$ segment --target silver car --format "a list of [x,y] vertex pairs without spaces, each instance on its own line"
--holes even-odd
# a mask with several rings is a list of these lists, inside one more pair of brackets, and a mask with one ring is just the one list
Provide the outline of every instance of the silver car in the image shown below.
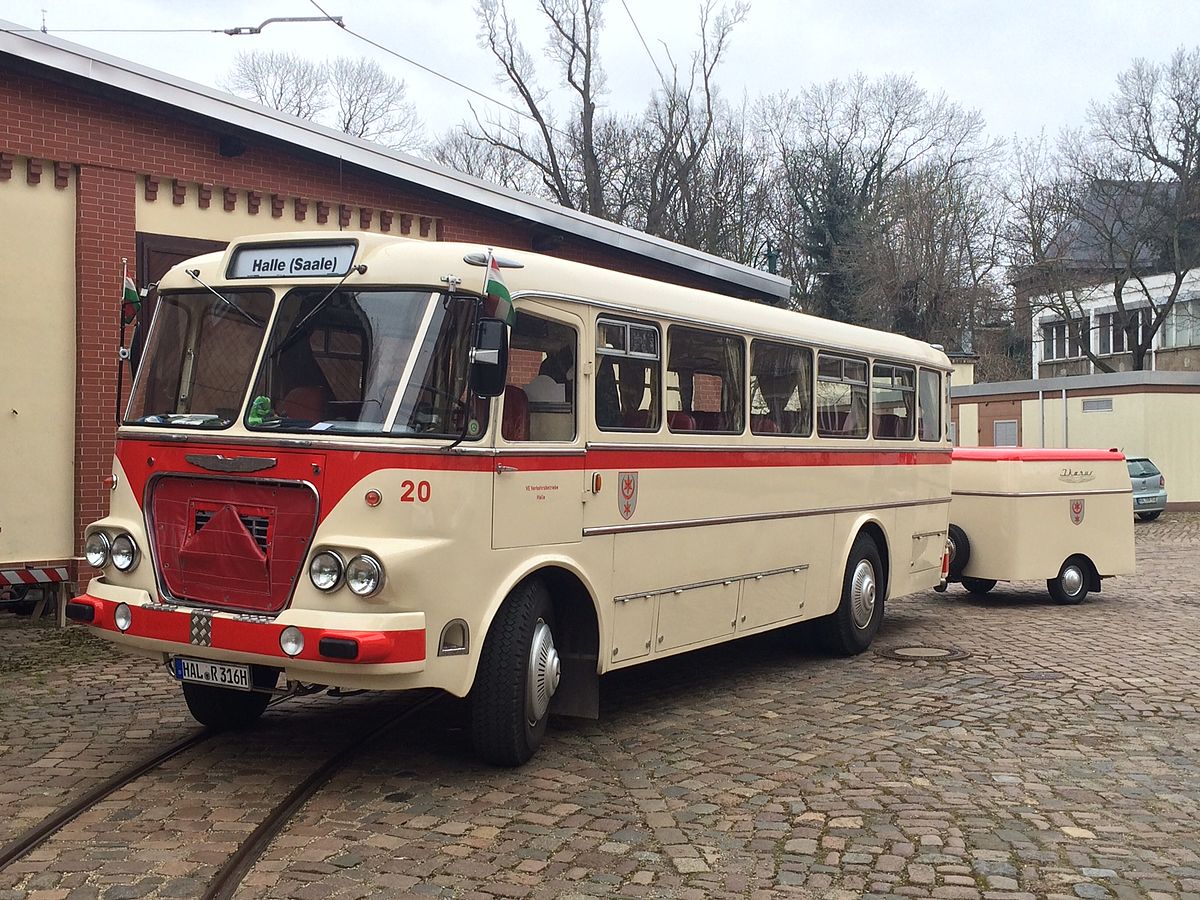
[[1132,484],[1133,496],[1133,510],[1140,520],[1149,521],[1158,518],[1166,508],[1167,496],[1164,476],[1149,458],[1127,458],[1127,464]]

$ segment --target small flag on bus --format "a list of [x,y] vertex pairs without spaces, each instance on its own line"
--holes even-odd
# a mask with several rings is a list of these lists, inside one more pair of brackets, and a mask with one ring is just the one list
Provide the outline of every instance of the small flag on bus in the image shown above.
[[484,294],[494,305],[494,316],[501,319],[511,326],[515,323],[515,310],[510,293],[502,278],[500,265],[489,250],[484,289]]
[[123,282],[122,307],[122,324],[131,324],[136,320],[141,304],[141,298],[137,290],[135,283],[131,277],[124,275]]

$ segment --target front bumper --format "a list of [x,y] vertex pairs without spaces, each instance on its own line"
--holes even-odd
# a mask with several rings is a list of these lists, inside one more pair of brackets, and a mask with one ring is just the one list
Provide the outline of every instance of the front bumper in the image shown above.
[[[67,618],[103,632],[103,637],[136,650],[214,660],[251,663],[281,668],[301,681],[339,675],[389,675],[421,672],[426,668],[426,621],[422,612],[361,615],[312,610],[286,610],[275,618],[232,612],[155,603],[146,592],[107,584],[102,577],[93,580],[86,593],[67,603]],[[304,636],[304,648],[293,657],[280,648],[280,633],[288,626],[296,626]],[[130,610],[129,628],[118,629],[114,613],[123,602]]]

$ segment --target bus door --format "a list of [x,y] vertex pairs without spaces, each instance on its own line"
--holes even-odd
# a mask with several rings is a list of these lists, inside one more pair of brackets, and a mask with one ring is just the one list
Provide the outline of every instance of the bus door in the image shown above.
[[508,382],[500,403],[499,426],[495,429],[497,454],[494,481],[492,546],[496,549],[579,542],[582,534],[585,449],[579,419],[579,381],[576,370],[582,321],[577,317],[536,304],[523,304],[511,329]]

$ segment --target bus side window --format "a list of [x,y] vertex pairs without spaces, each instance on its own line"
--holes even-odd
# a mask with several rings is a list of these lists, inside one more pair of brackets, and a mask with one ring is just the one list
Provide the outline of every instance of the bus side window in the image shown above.
[[812,351],[807,348],[754,339],[751,345],[750,406],[750,425],[753,434],[776,434],[794,436],[810,436],[812,427]]
[[868,432],[869,397],[866,360],[823,353],[819,355],[816,387],[818,435],[825,437],[866,437]]
[[578,342],[576,330],[567,325],[519,311],[510,338],[508,381],[502,402],[504,407],[501,423],[501,434],[505,441],[571,441],[576,433],[575,408],[575,362]]
[[919,375],[919,438],[923,441],[939,441],[942,435],[941,422],[941,407],[940,372],[921,368]]
[[872,401],[873,434],[877,438],[911,440],[914,436],[914,422],[916,414],[915,374],[914,368],[875,362],[872,369]]
[[745,347],[742,338],[681,326],[671,326],[668,331],[667,392],[667,424],[671,431],[691,430],[720,433],[742,433],[744,429],[744,399]]
[[660,341],[657,326],[600,318],[597,323],[595,398],[595,416],[597,427],[607,431],[658,431],[660,418]]

